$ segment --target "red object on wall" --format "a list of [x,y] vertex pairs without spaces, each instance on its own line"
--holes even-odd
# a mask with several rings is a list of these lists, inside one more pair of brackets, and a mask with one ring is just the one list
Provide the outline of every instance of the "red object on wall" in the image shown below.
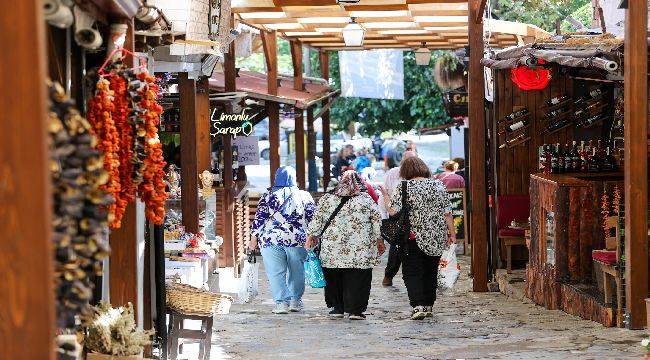
[[[547,87],[551,79],[551,71],[543,68],[533,69],[526,66],[520,66],[511,70],[511,79],[521,90],[541,90]],[[544,60],[538,59],[538,64],[544,64]]]

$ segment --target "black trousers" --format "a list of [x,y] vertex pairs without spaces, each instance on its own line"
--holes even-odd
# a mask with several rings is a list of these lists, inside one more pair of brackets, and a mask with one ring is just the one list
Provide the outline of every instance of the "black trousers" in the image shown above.
[[436,299],[438,264],[439,266],[440,256],[430,256],[424,253],[417,245],[414,241],[409,241],[409,248],[408,255],[402,252],[400,255],[402,259],[402,269],[403,279],[406,285],[410,304],[412,307],[419,306],[432,306]]
[[367,310],[368,303],[371,287],[372,273],[372,269],[336,268],[323,268],[324,276],[326,281],[325,292],[325,299],[327,307],[351,314],[361,314]]
[[400,268],[401,262],[399,252],[394,245],[390,245],[387,263],[385,271],[385,277],[392,279],[396,275]]

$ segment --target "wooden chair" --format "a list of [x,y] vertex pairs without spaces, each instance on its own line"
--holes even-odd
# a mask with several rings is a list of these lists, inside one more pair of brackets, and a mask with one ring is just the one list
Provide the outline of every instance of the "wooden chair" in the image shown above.
[[613,290],[611,286],[610,277],[614,279],[615,285],[616,296],[617,302],[617,326],[622,328],[622,313],[623,303],[622,305],[623,289],[622,285],[623,279],[623,275],[618,262],[620,258],[619,234],[618,217],[614,216],[609,216],[606,221],[607,235],[605,238],[605,250],[596,250],[592,251],[592,256],[595,266],[603,275],[603,286],[604,300],[606,305],[611,305],[613,302]]
[[506,267],[508,273],[512,273],[512,246],[526,246],[525,229],[513,229],[509,227],[510,223],[514,220],[523,222],[527,221],[530,211],[530,199],[528,195],[502,195],[497,197],[497,219],[498,237],[503,254],[505,249]]
[[[174,310],[168,309],[169,318],[168,345],[169,360],[176,360],[180,352],[182,354],[184,343],[195,342],[199,342],[199,360],[210,360],[211,341],[213,322],[213,315],[202,316],[183,314]],[[201,321],[201,330],[196,330],[184,329],[184,320],[197,320]]]

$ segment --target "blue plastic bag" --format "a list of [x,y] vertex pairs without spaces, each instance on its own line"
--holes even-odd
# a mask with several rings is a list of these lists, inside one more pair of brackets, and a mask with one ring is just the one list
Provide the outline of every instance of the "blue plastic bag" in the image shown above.
[[313,288],[321,288],[325,287],[326,283],[320,259],[317,256],[313,250],[310,250],[304,263],[305,277],[305,281]]

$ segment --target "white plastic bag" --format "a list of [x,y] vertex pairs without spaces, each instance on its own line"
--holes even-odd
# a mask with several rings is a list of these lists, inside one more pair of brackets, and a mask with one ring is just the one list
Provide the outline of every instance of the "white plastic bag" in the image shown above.
[[245,261],[240,280],[238,295],[238,299],[239,303],[250,303],[258,294],[258,275],[259,265],[254,259],[253,262]]
[[438,285],[439,289],[444,290],[453,288],[459,276],[460,272],[460,267],[458,264],[456,254],[456,244],[452,244],[446,251],[444,251],[441,257],[438,272]]

